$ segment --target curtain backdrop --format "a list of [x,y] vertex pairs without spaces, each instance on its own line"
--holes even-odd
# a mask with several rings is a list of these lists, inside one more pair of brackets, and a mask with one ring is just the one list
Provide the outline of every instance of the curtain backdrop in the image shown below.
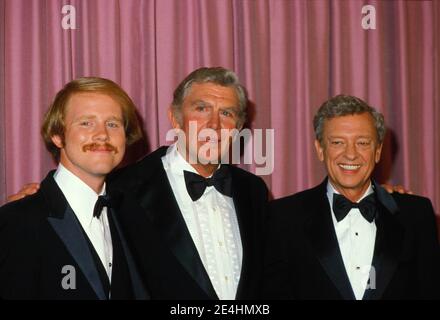
[[[312,118],[320,104],[329,97],[341,93],[359,96],[384,113],[389,128],[382,163],[376,174],[380,180],[405,185],[416,193],[431,198],[438,212],[440,205],[440,171],[436,169],[440,160],[440,63],[439,29],[440,3],[436,1],[377,1],[225,0],[206,1],[202,0],[0,0],[0,203],[4,201],[5,195],[15,193],[24,183],[41,180],[54,164],[44,147],[39,133],[43,115],[55,93],[68,81],[81,76],[101,76],[115,80],[133,97],[143,122],[146,140],[133,151],[135,156],[140,156],[166,143],[165,134],[170,127],[166,114],[175,86],[192,70],[201,66],[223,66],[235,70],[248,90],[252,102],[250,128],[275,129],[275,171],[264,178],[275,199],[313,186],[321,181],[325,175],[322,165],[314,156]],[[376,29],[364,30],[362,26],[362,7],[368,4],[374,6],[376,13]],[[68,3],[76,9],[76,29],[63,29],[61,22],[64,16],[62,9]],[[254,171],[256,165],[248,165],[246,169]]]

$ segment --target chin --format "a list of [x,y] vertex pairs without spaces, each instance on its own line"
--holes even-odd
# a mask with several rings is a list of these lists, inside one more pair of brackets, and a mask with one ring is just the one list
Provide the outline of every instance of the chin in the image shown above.
[[208,164],[206,165],[213,164],[218,164],[221,162],[217,159],[205,158],[200,158],[199,161],[199,163],[204,164]]
[[95,175],[100,176],[109,174],[116,166],[116,165],[111,164],[113,165],[106,165],[94,166],[92,170],[91,170]]

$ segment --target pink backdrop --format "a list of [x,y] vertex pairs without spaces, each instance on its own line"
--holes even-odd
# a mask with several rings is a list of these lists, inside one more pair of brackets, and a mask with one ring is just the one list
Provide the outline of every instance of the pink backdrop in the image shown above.
[[[170,128],[165,112],[171,101],[173,89],[187,73],[200,66],[224,66],[235,70],[247,88],[255,108],[251,124],[253,128],[275,128],[275,170],[272,175],[264,177],[276,198],[313,186],[322,180],[324,172],[313,151],[312,118],[319,105],[330,96],[340,93],[358,95],[384,113],[389,128],[382,165],[379,171],[380,180],[403,184],[419,194],[431,197],[438,212],[440,205],[440,173],[436,167],[440,160],[440,60],[439,31],[440,3],[436,1],[373,1],[217,0],[213,1],[193,0],[71,0],[0,0],[0,204],[7,194],[15,193],[25,182],[41,180],[54,165],[44,148],[39,133],[43,114],[54,95],[67,81],[80,76],[95,75],[113,79],[125,88],[137,104],[147,138],[147,146],[138,146],[136,156],[165,143],[165,133]],[[361,25],[362,7],[368,3],[376,8],[376,30],[364,30]],[[68,3],[76,7],[76,30],[63,30],[61,8]],[[252,171],[256,168],[251,165],[246,168]]]

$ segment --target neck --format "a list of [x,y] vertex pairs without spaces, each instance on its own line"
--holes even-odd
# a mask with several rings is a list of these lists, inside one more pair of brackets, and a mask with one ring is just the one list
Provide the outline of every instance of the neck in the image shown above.
[[68,164],[65,164],[61,162],[62,165],[73,174],[81,180],[93,190],[97,194],[101,193],[101,192],[103,188],[106,176],[104,175],[93,175],[87,174],[73,167]]
[[210,176],[216,171],[219,166],[219,164],[210,164],[212,163],[205,164],[197,163],[193,164],[188,161],[189,157],[189,151],[187,150],[183,152],[178,148],[176,149],[185,160],[187,162],[196,170],[198,174],[206,178]]
[[335,183],[332,183],[333,188],[341,194],[348,199],[353,202],[356,202],[360,200],[360,199],[365,193],[369,187],[370,183],[370,181],[363,186],[359,188],[347,188],[335,187]]
[[191,165],[201,176],[205,177],[205,178],[210,176],[215,172],[219,165],[217,164],[205,164],[207,165],[201,164],[191,164]]
[[86,180],[81,178],[84,182],[98,194],[100,194],[103,188],[104,184],[105,178],[96,179],[92,179]]

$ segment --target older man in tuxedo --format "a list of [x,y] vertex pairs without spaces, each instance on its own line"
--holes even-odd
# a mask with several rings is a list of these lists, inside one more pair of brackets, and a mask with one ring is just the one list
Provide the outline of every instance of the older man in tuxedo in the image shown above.
[[[267,189],[262,179],[246,171],[221,161],[231,141],[230,137],[222,136],[221,130],[241,129],[245,121],[247,101],[246,92],[232,71],[220,67],[197,69],[187,76],[175,90],[173,102],[168,111],[173,128],[184,135],[181,141],[169,147],[161,147],[135,164],[117,173],[111,181],[113,187],[125,194],[121,209],[124,213],[121,219],[153,299],[255,299],[260,295],[262,270],[262,245],[263,211],[267,198]],[[200,132],[207,129],[217,134],[215,139],[203,139]],[[191,125],[197,135],[191,136]]]
[[106,189],[105,178],[122,160],[126,146],[140,138],[141,134],[133,103],[127,94],[115,83],[107,79],[88,77],[69,82],[56,96],[44,119],[42,134],[47,147],[58,163],[58,168],[48,173],[36,194],[0,207],[0,297],[8,299],[93,299],[147,299],[148,294],[142,282],[114,211],[114,204]]
[[315,146],[318,157],[324,164],[328,175],[321,184],[313,188],[273,202],[270,207],[270,220],[266,250],[265,296],[270,298],[371,300],[386,299],[440,299],[440,251],[438,246],[434,212],[430,200],[422,197],[405,194],[389,194],[371,178],[374,167],[379,162],[385,133],[384,116],[359,98],[339,94],[322,104],[314,119],[314,126],[316,137]]

